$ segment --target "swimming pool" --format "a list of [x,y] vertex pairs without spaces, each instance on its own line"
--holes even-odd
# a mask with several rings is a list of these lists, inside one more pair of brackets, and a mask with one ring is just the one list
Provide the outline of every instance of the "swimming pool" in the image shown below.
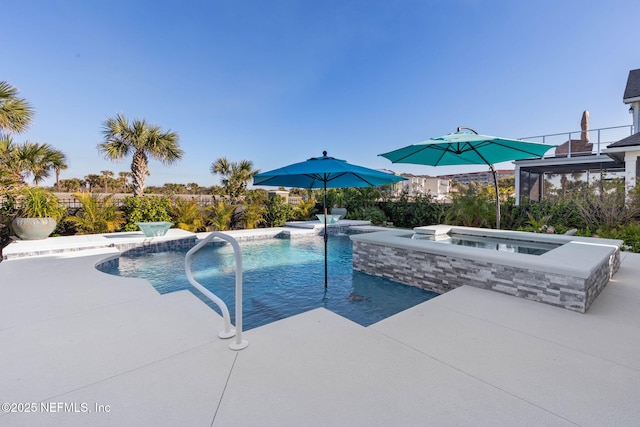
[[[330,236],[328,243],[328,256],[329,272],[328,289],[324,288],[323,238],[285,239],[270,239],[242,242],[244,295],[243,300],[243,322],[245,331],[250,329],[317,308],[322,307],[364,326],[368,326],[394,314],[437,296],[437,293],[352,270],[352,243],[347,235]],[[184,269],[184,260],[187,249],[173,251],[120,257],[119,265],[106,266],[100,269],[106,273],[129,277],[141,277],[147,279],[161,293],[165,293],[188,289],[220,314],[218,308],[189,284]],[[193,259],[194,278],[222,299],[230,307],[234,307],[235,263],[232,247],[226,244],[212,244],[196,253]]]

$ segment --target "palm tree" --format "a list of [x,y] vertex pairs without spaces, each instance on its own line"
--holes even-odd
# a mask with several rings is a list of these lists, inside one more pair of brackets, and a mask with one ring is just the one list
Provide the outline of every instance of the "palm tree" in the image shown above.
[[243,160],[239,162],[230,162],[224,157],[219,158],[211,165],[210,170],[213,175],[220,174],[222,178],[223,193],[232,200],[236,200],[245,194],[248,183],[259,170],[254,170],[252,162],[248,160]]
[[2,187],[12,187],[21,184],[24,180],[19,168],[16,165],[17,161],[16,154],[16,146],[13,142],[12,138],[8,136],[2,136],[0,139],[0,174]]
[[108,193],[108,184],[110,180],[114,177],[114,172],[109,170],[104,170],[102,171],[101,171],[103,182],[103,189],[104,193]]
[[89,192],[94,192],[96,187],[97,188],[98,188],[102,181],[102,176],[100,175],[94,174],[90,174],[84,177],[84,178],[89,187]]
[[0,133],[19,133],[23,132],[29,127],[32,122],[34,112],[29,102],[22,98],[18,98],[18,90],[5,81],[0,81]]
[[188,183],[187,185],[186,183],[186,188],[190,195],[191,194],[198,194],[199,184],[195,183]]
[[60,174],[62,170],[68,169],[68,165],[66,156],[63,152],[59,150],[54,148],[48,144],[44,144],[45,148],[45,160],[48,165],[48,171],[43,178],[49,176],[50,171],[52,170],[55,172],[56,180],[56,188],[58,187],[58,183]]
[[123,115],[116,115],[116,118],[108,118],[103,124],[102,133],[105,141],[97,145],[98,149],[108,160],[117,161],[123,159],[133,152],[133,159],[131,164],[132,182],[134,197],[142,196],[146,178],[148,174],[148,158],[150,157],[165,164],[170,165],[181,159],[184,153],[179,147],[178,142],[179,138],[177,133],[168,131],[164,132],[156,125],[150,125],[144,120],[134,119],[131,125]]
[[132,176],[130,172],[123,171],[119,171],[118,176],[119,176],[118,181],[122,189],[122,192],[126,193],[127,192],[128,184],[128,179]]
[[68,167],[66,161],[66,155],[59,150],[46,143],[42,144],[28,141],[21,144],[15,144],[9,136],[0,137],[0,168],[4,169],[7,176],[11,176],[14,181],[18,184],[25,183],[28,177],[33,177],[33,180],[36,185],[49,176],[52,170],[65,169]]
[[56,191],[60,191],[60,175],[62,170],[66,170],[69,166],[65,163],[63,164],[55,165],[54,168],[56,178],[55,183],[55,185]]
[[77,178],[71,178],[69,179],[63,179],[59,181],[59,187],[58,191],[71,192],[78,192],[85,189],[86,186],[86,182]]

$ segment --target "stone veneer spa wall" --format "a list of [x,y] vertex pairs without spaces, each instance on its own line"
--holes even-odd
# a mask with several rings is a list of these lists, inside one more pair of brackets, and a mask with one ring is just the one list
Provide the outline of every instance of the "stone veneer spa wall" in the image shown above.
[[535,237],[548,242],[565,242],[562,246],[542,255],[531,255],[449,245],[406,238],[413,232],[405,230],[387,231],[351,236],[353,243],[353,269],[441,293],[466,285],[487,289],[549,304],[584,313],[617,270],[620,262],[619,240],[581,238],[565,236],[530,235],[536,233],[527,233],[457,227],[445,227],[449,232],[482,234],[520,239]]

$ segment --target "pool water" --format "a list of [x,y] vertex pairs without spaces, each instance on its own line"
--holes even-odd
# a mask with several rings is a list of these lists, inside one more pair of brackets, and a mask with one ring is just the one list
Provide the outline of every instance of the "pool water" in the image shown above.
[[[324,288],[324,251],[322,238],[288,239],[268,239],[241,243],[243,267],[243,322],[245,331],[250,329],[317,308],[322,307],[364,326],[368,326],[390,316],[434,297],[439,294],[352,270],[352,243],[347,235],[331,235],[328,242],[328,288]],[[188,283],[184,269],[186,250],[120,257],[119,266],[104,268],[105,272],[121,276],[146,278],[161,293],[188,289],[219,313],[219,308]],[[223,300],[231,312],[233,322],[235,299],[235,259],[231,245],[212,244],[200,250],[193,256],[192,269],[195,279]]]
[[417,233],[412,236],[413,239],[430,240],[442,244],[447,244],[508,252],[516,253],[520,253],[532,255],[541,255],[562,245],[561,244],[542,242],[538,242],[510,239],[502,239],[490,237],[477,236],[457,234],[453,234],[448,238],[432,240],[424,235]]

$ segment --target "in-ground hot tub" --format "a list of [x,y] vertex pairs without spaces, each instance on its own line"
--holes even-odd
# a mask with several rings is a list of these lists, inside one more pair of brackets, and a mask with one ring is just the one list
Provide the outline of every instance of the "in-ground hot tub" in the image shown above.
[[[623,242],[619,240],[496,230],[477,228],[438,225],[405,230],[391,230],[350,236],[353,242],[353,269],[441,293],[467,284],[545,303],[584,313],[617,270],[620,262],[620,247]],[[465,242],[451,245],[455,241]]]

